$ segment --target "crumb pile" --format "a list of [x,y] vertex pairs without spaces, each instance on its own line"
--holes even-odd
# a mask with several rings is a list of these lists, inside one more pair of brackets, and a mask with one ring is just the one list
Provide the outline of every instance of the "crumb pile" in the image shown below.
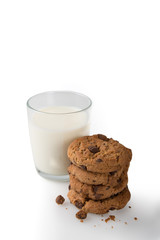
[[109,211],[109,210],[120,209],[124,207],[130,199],[130,193],[127,185],[128,181],[128,170],[132,156],[131,150],[125,147],[117,141],[116,141],[101,134],[91,136],[87,136],[76,139],[71,143],[68,149],[68,156],[71,162],[71,164],[68,169],[69,174],[70,178],[70,183],[69,188],[68,197],[71,203],[75,205],[77,208],[81,209],[80,213],[77,213],[77,217],[81,219],[85,218],[87,213],[92,213],[103,214]]

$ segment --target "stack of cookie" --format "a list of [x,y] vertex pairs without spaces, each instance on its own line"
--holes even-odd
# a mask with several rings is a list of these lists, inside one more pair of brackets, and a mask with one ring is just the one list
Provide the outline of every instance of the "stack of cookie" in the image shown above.
[[117,141],[116,141],[101,134],[90,136],[82,137],[74,140],[70,145],[68,149],[68,156],[71,162],[71,164],[68,169],[70,177],[70,182],[68,196],[70,202],[74,204],[78,208],[83,210],[87,213],[89,212],[93,213],[102,214],[114,209],[120,209],[124,207],[130,199],[130,193],[127,186],[128,180],[127,173],[132,156],[131,150],[125,147]]

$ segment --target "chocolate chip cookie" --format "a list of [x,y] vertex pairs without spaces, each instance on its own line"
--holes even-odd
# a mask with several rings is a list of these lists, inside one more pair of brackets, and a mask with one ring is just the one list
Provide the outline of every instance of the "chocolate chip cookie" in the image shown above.
[[88,184],[101,185],[99,184],[106,185],[110,185],[114,186],[117,185],[119,179],[122,173],[123,172],[127,172],[129,167],[129,162],[126,166],[122,167],[118,166],[116,171],[104,173],[95,173],[88,171],[85,170],[76,166],[77,165],[71,164],[68,168],[68,172],[74,176],[81,182]]
[[98,135],[88,136],[82,137],[74,140],[69,146],[68,151],[68,156],[71,162],[81,168],[85,170],[93,172],[102,173],[117,171],[117,168],[127,165],[130,161],[132,157],[132,153],[131,150],[125,147],[117,141],[116,141],[111,138],[110,139],[105,136],[101,134],[96,134]]
[[98,200],[99,200],[111,197],[111,196],[116,194],[122,191],[126,186],[128,182],[128,177],[126,173],[122,173],[122,174],[117,185],[116,186],[108,185],[89,185],[81,182],[77,179],[71,174],[70,175],[70,189],[73,189],[83,197],[87,199]]
[[105,214],[106,213],[110,210],[119,209],[124,208],[127,203],[130,199],[130,193],[128,189],[128,187],[126,187],[123,191],[118,194],[106,199],[102,200],[98,200],[96,201],[92,200],[88,200],[81,196],[75,191],[71,189],[68,193],[68,197],[71,203],[75,205],[77,208],[81,209],[87,213]]

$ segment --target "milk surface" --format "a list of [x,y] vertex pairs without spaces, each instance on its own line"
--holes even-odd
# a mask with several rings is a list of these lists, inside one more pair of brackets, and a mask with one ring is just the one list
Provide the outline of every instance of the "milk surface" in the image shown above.
[[36,168],[42,172],[55,175],[64,175],[68,174],[67,169],[69,165],[69,161],[67,155],[67,149],[70,143],[77,137],[84,136],[89,134],[89,126],[87,114],[85,111],[83,111],[76,113],[72,113],[81,109],[73,107],[63,106],[57,106],[55,107],[49,107],[40,110],[46,113],[36,112],[29,118],[29,127],[31,143],[33,155],[34,160]]

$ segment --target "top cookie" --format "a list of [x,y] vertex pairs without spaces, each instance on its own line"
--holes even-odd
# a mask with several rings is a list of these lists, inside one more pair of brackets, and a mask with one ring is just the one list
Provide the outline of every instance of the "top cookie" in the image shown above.
[[123,166],[127,164],[131,161],[132,155],[132,154],[131,150],[125,147],[117,141],[112,139],[113,138],[108,139],[105,135],[99,134],[91,136],[86,136],[75,139],[69,146],[68,149],[68,156],[71,162],[85,170],[93,172],[102,173],[104,173],[112,171],[116,171],[118,168]]

